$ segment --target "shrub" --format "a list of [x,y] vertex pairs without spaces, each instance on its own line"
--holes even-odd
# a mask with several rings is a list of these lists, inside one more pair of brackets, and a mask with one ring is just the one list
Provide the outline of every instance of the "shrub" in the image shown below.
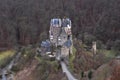
[[113,41],[108,40],[106,44],[106,49],[111,50],[111,49],[113,45]]
[[95,36],[94,36],[90,34],[86,33],[84,36],[84,43],[87,45],[91,45],[93,41],[97,40],[96,39]]
[[104,44],[101,42],[103,41],[97,40],[97,45],[96,43],[97,49],[104,49]]
[[92,77],[92,73],[94,73],[90,70],[88,74],[88,78],[91,79]]
[[83,79],[84,75],[84,71],[81,72],[81,76]]
[[115,50],[116,50],[120,51],[120,40],[116,40],[114,43],[112,48]]
[[13,66],[11,70],[15,72],[18,72],[20,69],[20,67],[18,66]]

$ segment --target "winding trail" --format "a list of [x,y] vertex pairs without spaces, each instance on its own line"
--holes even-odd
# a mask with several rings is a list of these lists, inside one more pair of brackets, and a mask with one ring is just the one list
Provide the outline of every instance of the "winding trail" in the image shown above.
[[68,69],[66,64],[62,61],[60,63],[62,67],[63,73],[65,73],[68,79],[69,80],[77,80],[70,72]]
[[[67,64],[68,62],[67,58],[66,60],[67,57],[62,57],[61,54],[63,54],[64,52],[64,54],[68,53],[68,52],[69,50],[60,51],[62,50],[60,48],[57,52],[57,54],[56,59],[59,60],[60,62],[60,64],[62,68],[63,73],[65,73],[65,75],[66,75],[68,80],[77,80],[71,73],[68,68]],[[62,58],[64,58],[64,60],[60,59]],[[66,55],[68,56],[69,54]],[[58,58],[59,58],[59,59],[58,59]]]

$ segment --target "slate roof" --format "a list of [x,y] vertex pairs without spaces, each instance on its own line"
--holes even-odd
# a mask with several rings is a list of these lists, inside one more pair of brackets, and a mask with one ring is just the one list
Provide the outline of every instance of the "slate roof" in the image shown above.
[[69,49],[72,44],[71,40],[67,40],[64,44],[65,47],[66,45],[67,49],[68,47]]
[[41,46],[44,47],[50,47],[51,46],[50,42],[46,40],[47,41],[42,41]]

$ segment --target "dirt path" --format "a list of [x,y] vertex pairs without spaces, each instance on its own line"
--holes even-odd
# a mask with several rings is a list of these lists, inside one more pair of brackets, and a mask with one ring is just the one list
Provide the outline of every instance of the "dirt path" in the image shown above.
[[15,80],[35,80],[31,78],[33,77],[32,76],[34,69],[35,71],[37,64],[38,66],[38,61],[34,59],[34,60],[31,61],[31,64],[27,65],[24,69],[18,72],[15,77]]

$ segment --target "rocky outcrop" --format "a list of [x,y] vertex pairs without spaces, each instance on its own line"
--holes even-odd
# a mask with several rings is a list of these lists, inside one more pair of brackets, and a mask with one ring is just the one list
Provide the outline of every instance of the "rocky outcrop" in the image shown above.
[[120,60],[118,59],[114,59],[116,60],[112,60],[110,63],[106,64],[103,65],[98,68],[93,75],[93,76],[92,80],[120,80],[120,76],[119,78],[120,74]]

